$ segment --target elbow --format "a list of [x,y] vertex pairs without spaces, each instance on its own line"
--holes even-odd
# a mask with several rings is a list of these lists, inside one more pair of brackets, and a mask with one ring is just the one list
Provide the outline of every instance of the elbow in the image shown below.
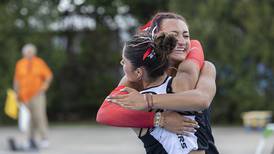
[[105,117],[103,111],[99,109],[97,113],[96,120],[97,123],[106,124],[107,122],[107,120],[106,115]]
[[100,109],[97,113],[96,117],[96,121],[97,123],[101,123],[102,121],[102,116],[100,114]]

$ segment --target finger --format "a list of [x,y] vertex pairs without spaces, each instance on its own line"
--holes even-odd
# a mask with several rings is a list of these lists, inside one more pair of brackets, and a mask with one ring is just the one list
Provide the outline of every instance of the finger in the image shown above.
[[183,121],[186,122],[196,124],[198,124],[198,122],[192,119],[186,117],[182,117]]
[[190,136],[191,135],[187,132],[180,130],[179,130],[177,134],[180,135],[186,136]]
[[199,128],[201,127],[197,124],[186,122],[182,122],[183,127],[188,127],[195,128]]
[[120,90],[122,92],[126,92],[130,93],[131,92],[135,92],[136,90],[132,88],[128,87],[126,87]]
[[120,106],[124,108],[126,108],[126,106],[122,103],[120,103]]
[[118,101],[114,99],[110,99],[106,98],[105,100],[111,103],[117,103]]
[[120,106],[122,106],[124,108],[132,110],[136,110],[135,107],[129,104],[127,104],[121,103]]
[[115,94],[117,95],[111,95],[107,96],[107,99],[121,99],[125,98],[129,96],[129,94],[121,94],[123,95],[119,94]]
[[197,130],[193,128],[189,127],[182,127],[182,131],[190,133],[195,133]]
[[106,99],[108,102],[116,104],[122,106],[120,105],[124,103],[120,101],[115,99]]
[[107,99],[106,100],[113,103],[127,103],[128,102],[126,98],[122,98],[116,99],[109,98]]

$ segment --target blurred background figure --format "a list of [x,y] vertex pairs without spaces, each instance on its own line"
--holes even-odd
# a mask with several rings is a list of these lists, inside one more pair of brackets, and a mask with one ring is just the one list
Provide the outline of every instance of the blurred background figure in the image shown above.
[[[29,128],[27,132],[28,140],[24,148],[38,149],[38,147],[45,148],[49,146],[48,135],[48,123],[46,111],[46,92],[48,89],[52,79],[52,73],[50,69],[44,61],[44,60],[36,56],[36,51],[37,51],[36,47],[32,44],[26,44],[22,49],[22,54],[23,56],[16,64],[14,79],[14,88],[17,94],[20,106],[26,106],[29,111],[30,115]],[[38,134],[40,138],[39,139],[39,143],[35,135]]]

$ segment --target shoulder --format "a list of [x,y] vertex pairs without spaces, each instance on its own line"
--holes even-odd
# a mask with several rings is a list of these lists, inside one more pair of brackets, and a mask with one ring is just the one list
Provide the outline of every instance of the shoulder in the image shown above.
[[16,66],[19,66],[24,64],[25,62],[26,64],[26,60],[23,58],[19,59],[16,63]]
[[208,61],[205,61],[203,66],[201,70],[200,76],[209,76],[215,78],[216,76],[216,70],[215,66],[212,62]]
[[216,72],[216,70],[215,66],[212,62],[208,61],[204,61],[204,65],[202,69],[205,69],[210,70]]
[[208,61],[205,61],[204,63],[204,67],[206,67],[216,70],[215,66],[212,62]]
[[39,57],[35,57],[34,60],[35,62],[41,65],[46,65],[46,63],[43,59]]
[[192,39],[191,41],[190,39],[191,47],[196,45],[200,45],[201,47],[201,44],[199,40]]
[[41,58],[36,56],[35,58],[34,56],[34,60],[39,62],[43,62],[45,61]]
[[194,61],[190,59],[187,59],[183,61],[179,64],[177,74],[180,73],[195,73],[199,72],[200,69],[199,68]]

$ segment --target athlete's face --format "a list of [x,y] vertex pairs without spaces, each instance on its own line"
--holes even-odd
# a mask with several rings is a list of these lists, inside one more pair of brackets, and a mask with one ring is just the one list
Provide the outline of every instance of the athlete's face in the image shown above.
[[169,55],[169,59],[171,63],[177,63],[182,61],[185,60],[186,57],[189,51],[190,42],[189,31],[187,24],[183,21],[179,19],[164,19],[161,24],[160,32],[165,32],[174,34],[177,39],[178,40],[177,45],[171,54]]
[[135,70],[134,67],[130,61],[124,56],[124,52],[123,50],[122,59],[120,62],[120,63],[123,67],[123,70],[127,79],[129,80],[127,81],[134,82],[138,81],[138,76],[136,72],[136,68]]

